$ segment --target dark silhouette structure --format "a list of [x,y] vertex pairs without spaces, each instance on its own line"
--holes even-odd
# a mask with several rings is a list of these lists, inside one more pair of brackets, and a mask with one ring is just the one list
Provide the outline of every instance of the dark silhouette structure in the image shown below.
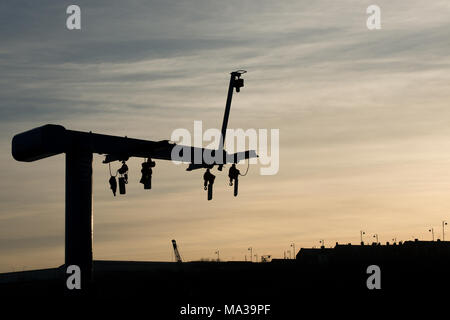
[[336,243],[335,248],[303,248],[297,253],[296,258],[299,262],[310,265],[321,265],[339,262],[351,262],[376,260],[379,262],[405,262],[419,257],[423,261],[431,262],[434,258],[439,259],[443,259],[450,258],[450,242],[446,241],[420,241],[416,239],[413,241],[408,241],[396,243],[390,243],[388,242],[384,245],[375,242],[371,244],[365,244],[362,241],[361,245],[343,244]]
[[208,200],[212,200],[213,190],[213,186],[215,178],[215,177],[216,176],[211,173],[209,168],[207,168],[203,176],[204,182],[204,190],[207,190],[208,195],[207,198]]
[[156,163],[149,158],[147,161],[142,163],[142,167],[141,171],[142,175],[140,182],[141,183],[144,185],[144,189],[151,189],[152,170],[153,167],[155,167]]
[[[235,163],[243,159],[257,157],[256,152],[253,150],[228,154],[223,148],[224,134],[218,150],[213,150],[173,144],[167,140],[159,141],[140,140],[131,138],[68,130],[59,125],[48,124],[14,136],[12,143],[12,154],[15,160],[29,162],[39,160],[62,153],[66,154],[65,233],[65,266],[76,265],[81,269],[83,290],[89,289],[92,271],[92,165],[93,153],[104,154],[106,159],[102,162],[108,164],[113,161],[122,161],[122,167],[117,171],[118,183],[112,173],[109,181],[110,187],[115,197],[118,184],[120,194],[125,194],[128,181],[128,167],[125,162],[131,157],[147,158],[147,162],[142,167],[142,177],[141,181],[146,189],[151,189],[151,169],[156,164],[150,159],[172,160],[172,152],[176,146],[183,153],[190,154],[192,159],[187,159],[190,164],[187,171],[203,168],[208,168],[206,174],[210,188],[208,192],[208,200],[212,200],[212,184],[215,178],[208,170],[217,165],[220,171],[225,163]],[[228,95],[222,130],[225,134],[228,121],[232,95],[234,88],[238,93],[244,82],[240,77],[243,71],[231,72]],[[213,163],[206,163],[202,157],[199,163],[195,163],[194,154],[199,153],[203,155],[205,151],[211,154],[222,153],[224,157]]]
[[176,262],[181,263],[182,261],[182,259],[180,253],[179,253],[177,245],[176,240],[173,239],[172,241],[173,251],[174,249],[175,258]]
[[[285,319],[284,315],[297,315],[311,308],[321,314],[327,310],[334,314],[360,311],[353,305],[364,306],[371,312],[390,304],[400,305],[402,313],[411,306],[400,301],[419,301],[424,304],[424,297],[430,296],[434,299],[450,285],[448,273],[450,265],[450,242],[428,241],[408,241],[403,243],[384,245],[337,245],[333,248],[301,249],[297,255],[297,259],[274,259],[266,263],[234,262],[187,262],[181,263],[117,261],[94,261],[94,279],[91,298],[100,300],[118,297],[124,306],[133,301],[144,301],[145,309],[160,313],[167,319],[177,318],[180,306],[188,304],[224,306],[222,304],[270,304],[272,319]],[[62,296],[64,283],[64,266],[52,269],[0,274],[0,298],[9,297],[57,298]],[[381,271],[381,290],[369,290],[366,283],[369,276],[366,269],[371,265],[378,265]],[[339,308],[329,308],[334,305]]]
[[229,181],[230,186],[233,186],[233,180],[234,182],[234,196],[236,197],[238,193],[238,178],[240,174],[240,171],[237,169],[235,164],[232,164],[232,165],[229,170],[229,174],[228,174],[230,182]]

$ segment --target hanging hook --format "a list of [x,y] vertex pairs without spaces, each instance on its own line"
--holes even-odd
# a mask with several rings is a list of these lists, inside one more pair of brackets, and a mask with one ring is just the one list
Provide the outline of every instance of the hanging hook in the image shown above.
[[[117,186],[116,176],[112,175],[111,169],[111,165],[112,164],[108,163],[109,165],[110,180],[109,178],[110,189],[112,190],[114,196],[116,196]],[[117,176],[117,173],[116,174]]]
[[203,176],[204,182],[204,190],[208,190],[208,200],[210,200],[212,199],[213,191],[213,186],[215,178],[215,177],[216,176],[211,173],[209,168],[207,168],[207,169]]
[[233,163],[229,170],[228,177],[229,175],[229,185],[232,186],[233,186],[233,180],[234,182],[234,196],[236,197],[238,193],[238,178],[240,174],[240,171],[236,168],[236,164]]
[[156,163],[149,158],[148,158],[146,162],[144,162],[141,164],[142,168],[141,171],[142,175],[140,181],[144,186],[144,189],[151,189],[152,169],[152,167],[155,167]]
[[125,186],[128,182],[128,166],[127,166],[125,161],[122,161],[122,164],[121,168],[118,169],[118,174],[120,175],[118,179],[119,187],[119,193],[122,194],[126,194],[126,186]]

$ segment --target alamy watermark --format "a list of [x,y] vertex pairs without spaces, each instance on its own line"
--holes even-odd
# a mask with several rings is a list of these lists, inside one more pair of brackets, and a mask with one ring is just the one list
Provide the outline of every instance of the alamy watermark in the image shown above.
[[366,13],[370,15],[367,19],[366,24],[367,28],[370,30],[377,30],[381,29],[381,10],[379,6],[377,5],[371,5],[366,9]]
[[69,5],[66,10],[66,13],[69,15],[66,20],[66,26],[68,30],[80,30],[81,28],[81,8],[77,5]]
[[[199,165],[204,164],[224,164],[229,163],[236,159],[238,163],[243,162],[247,157],[250,164],[260,164],[260,175],[274,175],[278,173],[279,169],[279,129],[248,129],[244,131],[243,129],[227,129],[225,143],[223,147],[226,153],[220,152],[221,132],[219,129],[213,128],[208,129],[203,132],[203,126],[202,121],[194,121],[194,131],[192,135],[188,129],[182,128],[175,129],[172,133],[171,140],[178,144],[172,149],[171,159],[175,164],[186,163],[191,163]],[[252,153],[245,153],[246,148],[256,153],[259,157],[251,157]],[[204,147],[203,142],[209,143]]]
[[[66,28],[69,30],[81,30],[81,9],[79,5],[72,4],[67,7],[66,12],[69,15],[66,20]],[[369,16],[366,21],[366,25],[369,30],[377,30],[381,29],[381,8],[377,5],[373,4],[367,7],[366,12]]]
[[69,274],[66,281],[66,285],[67,289],[72,290],[74,289],[79,290],[81,289],[81,270],[79,266],[77,265],[69,265],[67,268],[66,273]]
[[381,270],[379,266],[377,265],[371,265],[367,267],[366,272],[366,273],[371,275],[366,279],[366,285],[369,290],[380,289],[381,289]]

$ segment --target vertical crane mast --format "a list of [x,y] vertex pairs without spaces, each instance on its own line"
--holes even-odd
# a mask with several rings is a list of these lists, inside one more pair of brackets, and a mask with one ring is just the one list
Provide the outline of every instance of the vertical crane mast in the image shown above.
[[[244,80],[239,77],[247,71],[243,70],[239,70],[231,73],[228,91],[226,105],[224,115],[221,132],[221,136],[218,150],[220,154],[223,153],[226,134],[232,99],[233,93],[233,89],[236,89],[236,93],[240,92],[240,88],[244,86]],[[221,171],[223,169],[221,164],[218,169]]]
[[177,247],[176,240],[172,240],[172,243],[174,251],[176,262],[181,263],[182,261],[182,260]]

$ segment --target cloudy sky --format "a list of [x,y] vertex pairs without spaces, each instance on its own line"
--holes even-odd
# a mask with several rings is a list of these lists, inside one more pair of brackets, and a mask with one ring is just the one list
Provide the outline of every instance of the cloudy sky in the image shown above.
[[[221,124],[230,70],[247,69],[245,88],[234,98],[229,128],[275,128],[280,130],[280,171],[275,176],[260,176],[258,165],[250,167],[249,175],[240,179],[240,197],[233,198],[225,171],[216,177],[214,201],[207,202],[202,186],[202,171],[187,173],[185,167],[159,161],[154,171],[152,191],[143,190],[139,184],[141,159],[129,160],[130,182],[127,195],[113,198],[107,184],[108,170],[99,154],[94,157],[94,259],[106,259],[171,261],[173,256],[170,239],[177,239],[183,259],[213,258],[218,248],[224,260],[243,260],[250,245],[255,253],[282,257],[293,241],[297,248],[317,246],[322,238],[329,247],[337,241],[358,243],[360,230],[366,231],[366,242],[377,233],[381,242],[414,238],[432,239],[428,229],[433,226],[437,237],[441,237],[441,220],[450,219],[450,44],[450,3],[445,0],[376,1],[290,0],[276,2],[271,0],[109,1],[7,1],[0,2],[0,272],[59,266],[64,263],[64,154],[28,164],[17,162],[11,157],[11,140],[14,134],[48,123],[62,124],[67,128],[154,140],[168,139],[175,128],[193,129],[193,120],[203,120],[203,128],[218,128]],[[81,31],[66,29],[66,7],[74,2],[81,7]],[[366,9],[371,3],[381,6],[382,30],[368,31]]]

